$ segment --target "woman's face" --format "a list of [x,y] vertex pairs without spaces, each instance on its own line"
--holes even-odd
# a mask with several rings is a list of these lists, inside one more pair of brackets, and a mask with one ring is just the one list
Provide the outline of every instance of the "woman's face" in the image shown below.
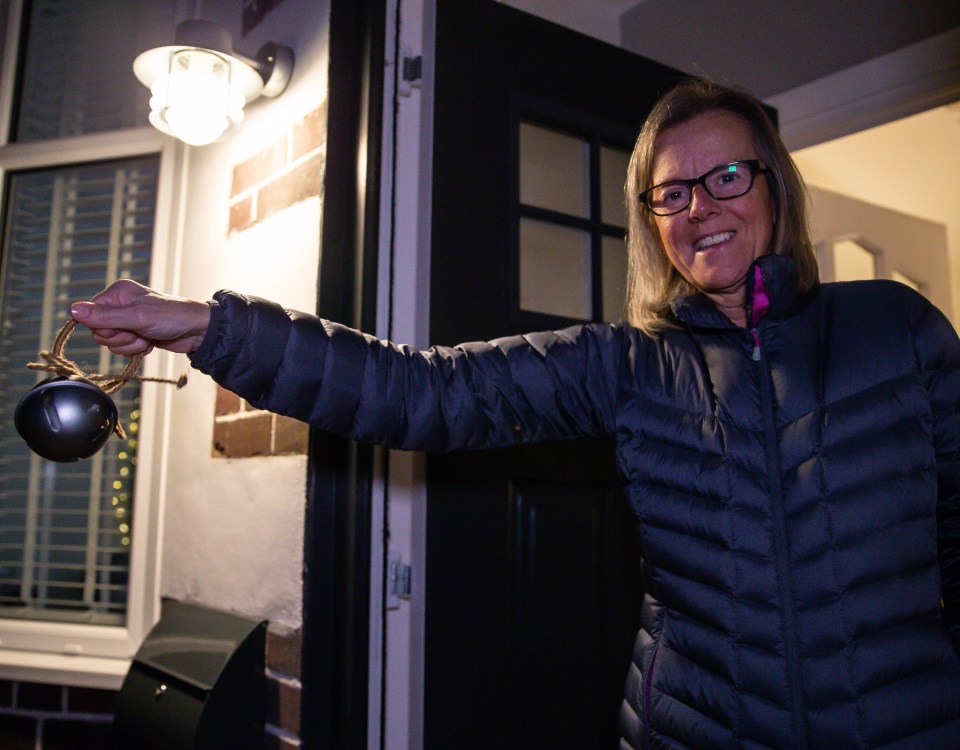
[[[710,196],[701,184],[694,187],[689,207],[673,215],[654,217],[663,245],[670,261],[688,282],[711,297],[725,314],[738,324],[745,324],[744,300],[746,275],[753,260],[770,251],[774,209],[766,175],[757,174],[751,189],[744,195],[729,200],[716,200]],[[656,141],[652,178],[654,185],[674,179],[695,179],[718,166],[735,161],[758,158],[749,127],[738,115],[716,109],[664,130]]]

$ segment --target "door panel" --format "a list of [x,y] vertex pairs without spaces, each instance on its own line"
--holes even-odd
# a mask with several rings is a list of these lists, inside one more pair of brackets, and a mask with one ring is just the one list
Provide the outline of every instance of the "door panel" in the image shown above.
[[[641,122],[657,98],[680,78],[676,71],[499,4],[482,0],[437,3],[431,264],[431,343],[450,344],[619,316],[624,264],[622,198],[610,196],[609,169],[622,169]],[[580,441],[428,458],[425,686],[425,748],[585,748],[616,747],[618,712],[642,597],[632,519],[619,492],[611,445],[600,441]],[[537,185],[521,184],[520,153],[536,129],[550,131],[532,150]],[[544,290],[521,281],[521,265],[531,265],[548,283]],[[535,224],[543,241],[521,249],[521,238]],[[549,163],[553,149],[566,165],[562,170]],[[563,182],[585,180],[581,190]]]
[[583,748],[616,746],[617,719],[624,680],[639,616],[639,563],[629,511],[617,490],[612,448],[597,442],[572,442],[430,458],[429,467],[425,748]]

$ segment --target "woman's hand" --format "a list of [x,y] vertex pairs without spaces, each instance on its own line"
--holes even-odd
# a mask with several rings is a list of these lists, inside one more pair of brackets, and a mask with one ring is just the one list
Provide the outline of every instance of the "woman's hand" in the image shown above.
[[93,339],[117,354],[125,356],[148,352],[155,347],[181,353],[190,353],[199,348],[209,324],[210,310],[206,303],[167,295],[150,289],[130,280],[123,279],[115,282],[90,300],[71,304],[71,315],[75,321],[91,329]]

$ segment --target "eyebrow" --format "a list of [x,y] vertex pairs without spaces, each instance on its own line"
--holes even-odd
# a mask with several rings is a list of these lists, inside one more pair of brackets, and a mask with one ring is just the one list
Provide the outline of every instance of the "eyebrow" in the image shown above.
[[660,180],[653,180],[653,172],[651,172],[651,182],[653,186],[664,184],[677,181],[677,182],[691,179],[695,179],[701,176],[709,173],[721,167],[740,161],[746,161],[761,158],[757,156],[746,156],[719,162],[705,171],[693,177],[670,177]]

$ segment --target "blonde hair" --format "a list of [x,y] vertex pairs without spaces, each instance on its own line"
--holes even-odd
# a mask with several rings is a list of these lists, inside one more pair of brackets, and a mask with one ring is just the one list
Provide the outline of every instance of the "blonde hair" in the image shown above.
[[652,213],[644,207],[637,196],[651,186],[652,173],[658,138],[663,131],[710,111],[723,110],[741,117],[750,128],[758,157],[768,169],[767,177],[774,208],[775,219],[770,252],[793,257],[797,263],[800,291],[807,291],[818,281],[816,256],[810,238],[807,219],[807,192],[801,176],[761,103],[747,92],[699,79],[687,79],[659,100],[643,125],[630,160],[626,184],[628,270],[627,285],[627,317],[631,324],[649,334],[667,326],[667,316],[673,300],[696,291],[673,266],[667,257]]

